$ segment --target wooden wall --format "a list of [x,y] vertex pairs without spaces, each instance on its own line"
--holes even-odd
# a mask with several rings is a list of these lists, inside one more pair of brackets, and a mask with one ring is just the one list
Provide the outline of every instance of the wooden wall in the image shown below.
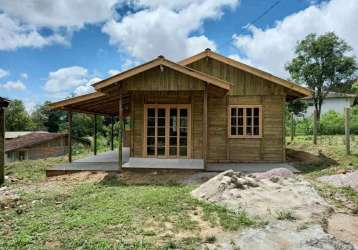
[[[233,67],[210,58],[206,58],[193,63],[187,66],[215,76],[235,84],[225,98],[209,95],[208,104],[208,162],[281,162],[285,160],[284,143],[284,131],[283,120],[286,91],[283,87]],[[227,119],[228,113],[228,104],[243,105],[262,105],[263,119],[263,138],[228,138],[227,129],[228,123]]]
[[173,70],[164,66],[162,72],[159,66],[150,70],[144,72],[125,80],[123,86],[123,91],[188,91],[203,90],[204,86],[202,81],[192,77]]

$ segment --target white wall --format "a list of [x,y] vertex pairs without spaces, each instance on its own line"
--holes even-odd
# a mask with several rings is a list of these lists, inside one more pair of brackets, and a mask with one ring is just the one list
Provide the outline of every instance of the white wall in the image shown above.
[[[353,103],[354,99],[352,98],[327,98],[329,99],[325,99],[322,104],[322,109],[321,114],[327,113],[327,112],[332,110],[337,112],[338,113],[344,113],[344,108],[347,107],[351,107]],[[311,105],[310,107],[309,105],[305,114],[305,117],[311,117],[314,111],[314,105]],[[311,101],[309,101],[313,104],[313,100]],[[307,102],[306,99],[305,102]]]

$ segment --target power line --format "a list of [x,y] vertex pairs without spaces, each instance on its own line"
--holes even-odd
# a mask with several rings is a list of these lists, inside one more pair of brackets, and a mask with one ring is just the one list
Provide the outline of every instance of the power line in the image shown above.
[[[263,12],[257,17],[250,22],[242,28],[246,28],[245,29],[251,25],[255,24],[265,16],[278,5],[282,1],[280,0],[277,1],[271,5]],[[233,40],[231,39],[230,39],[220,46],[217,48],[221,48],[226,45]],[[240,35],[242,32],[240,32],[236,35]]]

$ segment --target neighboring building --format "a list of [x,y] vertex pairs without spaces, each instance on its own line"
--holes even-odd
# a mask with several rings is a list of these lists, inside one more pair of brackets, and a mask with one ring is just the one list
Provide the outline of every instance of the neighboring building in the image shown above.
[[14,139],[18,137],[33,133],[49,133],[46,131],[8,131],[6,132],[5,133],[5,140],[9,140]]
[[130,153],[129,164],[123,166],[136,168],[135,161],[150,162],[152,167],[160,163],[180,162],[179,168],[186,168],[195,160],[204,170],[208,163],[233,162],[282,162],[286,161],[285,150],[285,130],[284,122],[286,101],[301,98],[311,95],[312,91],[288,81],[208,50],[176,63],[168,60],[161,56],[153,60],[93,84],[96,92],[51,104],[51,108],[66,110],[70,112],[78,112],[109,116],[130,117],[131,129],[129,136]]
[[[26,160],[32,160],[65,155],[67,153],[68,145],[68,135],[63,133],[36,132],[23,133],[19,132],[6,132],[9,136],[17,134],[18,136],[12,139],[5,140],[5,150],[6,156],[5,158],[7,162]],[[85,143],[88,147],[90,143],[81,139],[81,143]]]
[[[339,93],[335,92],[329,92],[326,98],[323,100],[321,113],[322,115],[328,112],[329,111],[335,111],[335,112],[343,114],[344,112],[344,108],[347,108],[352,106],[356,97],[356,95],[352,94]],[[305,97],[307,98],[302,98],[302,102],[303,100],[308,106],[307,105],[307,110],[304,114],[305,117],[309,117],[313,115],[314,109],[314,102],[312,97]]]

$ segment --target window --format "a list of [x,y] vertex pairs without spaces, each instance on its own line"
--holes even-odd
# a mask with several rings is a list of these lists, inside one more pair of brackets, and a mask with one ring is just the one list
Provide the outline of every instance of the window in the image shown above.
[[230,105],[229,108],[229,115],[228,113],[229,121],[228,132],[230,138],[257,138],[262,136],[262,107],[258,105],[247,106],[239,105]]

